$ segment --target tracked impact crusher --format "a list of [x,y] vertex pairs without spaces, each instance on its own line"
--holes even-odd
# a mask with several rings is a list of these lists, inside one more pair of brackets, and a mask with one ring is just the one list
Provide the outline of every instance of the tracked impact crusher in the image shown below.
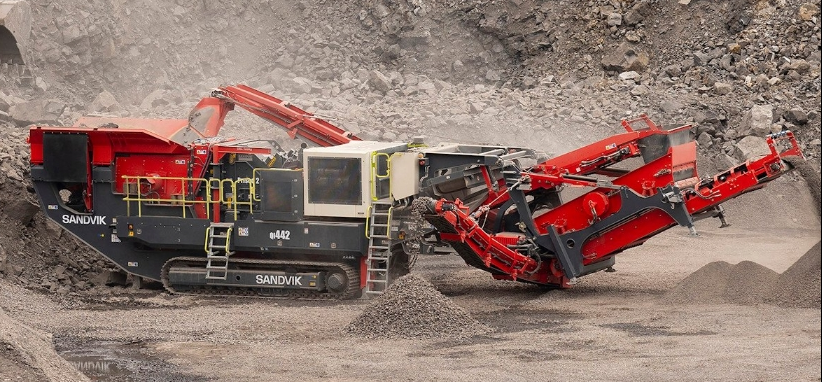
[[[782,158],[803,156],[789,130],[766,137],[771,153],[705,179],[696,172],[696,145],[689,135],[690,125],[664,130],[645,117],[622,122],[625,132],[550,159],[538,151],[515,147],[456,144],[425,145],[421,142],[367,142],[293,105],[244,85],[220,87],[201,100],[187,119],[171,120],[83,117],[72,127],[33,126],[30,130],[31,178],[45,214],[129,274],[161,282],[171,292],[343,299],[381,294],[393,279],[407,272],[415,254],[443,246],[451,248],[470,265],[490,272],[493,277],[561,288],[569,287],[578,277],[612,267],[615,255],[673,226],[693,227],[694,219],[723,216],[720,203],[763,186],[791,168]],[[284,151],[273,142],[232,140],[217,137],[227,113],[238,106],[278,125],[315,147]],[[564,188],[580,188],[576,196],[563,201]],[[636,157],[634,166],[622,166]]]

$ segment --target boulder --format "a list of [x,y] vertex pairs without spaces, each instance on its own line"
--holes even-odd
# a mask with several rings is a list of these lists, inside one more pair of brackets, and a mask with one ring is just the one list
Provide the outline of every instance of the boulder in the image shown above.
[[607,21],[607,25],[610,26],[618,26],[622,25],[622,20],[623,18],[621,14],[616,12],[615,12],[608,14]]
[[642,0],[637,2],[627,11],[623,17],[624,23],[628,25],[634,25],[638,24],[644,20],[646,16],[650,15],[653,9],[652,7],[653,3],[649,0]]
[[48,124],[57,125],[60,116],[65,108],[65,104],[55,100],[42,99],[33,101],[23,102],[10,107],[9,114],[12,120],[20,126],[26,126],[32,124]]
[[96,276],[91,279],[92,283],[99,286],[126,286],[127,282],[127,274],[119,271],[104,270]]
[[486,72],[485,77],[485,79],[489,81],[499,81],[501,78],[500,71],[491,69],[490,69]]
[[766,142],[765,138],[754,136],[746,136],[736,143],[737,151],[736,150],[737,158],[741,161],[753,160],[759,157],[770,153],[770,149]]
[[715,94],[722,95],[726,95],[732,92],[733,91],[733,87],[731,84],[719,82],[716,82],[713,89]]
[[368,84],[375,90],[384,94],[385,93],[392,89],[391,80],[386,76],[377,70],[374,70],[369,73]]
[[7,113],[10,109],[11,105],[5,100],[1,92],[0,95],[0,111],[5,112]]
[[730,169],[740,164],[739,160],[733,157],[723,153],[722,153],[714,158],[714,164],[717,168],[721,170]]
[[707,149],[708,148],[712,145],[712,137],[706,132],[702,132],[697,139],[697,143],[698,143],[700,147]]
[[163,89],[158,89],[153,91],[145,97],[142,101],[140,105],[140,109],[144,111],[150,111],[156,107],[161,106],[168,105],[169,103],[166,98],[166,93]]
[[14,199],[10,199],[0,206],[0,210],[9,218],[14,220],[22,226],[29,224],[40,209],[39,205],[33,203],[25,199],[16,198]]
[[800,109],[792,109],[788,111],[784,114],[785,120],[797,125],[803,125],[807,124],[809,119],[807,113]]
[[771,125],[773,121],[773,106],[768,104],[766,105],[755,105],[744,115],[741,127],[741,131],[742,135],[748,135],[763,136],[770,133]]
[[633,71],[642,72],[647,68],[650,60],[647,54],[641,51],[632,44],[625,42],[611,52],[604,55],[601,61],[602,67],[606,70],[620,72]]
[[621,81],[626,82],[635,83],[639,83],[641,78],[640,74],[635,71],[626,71],[628,72],[623,72],[618,75],[618,77]]
[[665,114],[671,115],[679,113],[684,107],[682,103],[672,100],[667,100],[660,103],[660,107]]
[[114,95],[109,92],[105,90],[103,92],[99,93],[95,99],[91,103],[88,107],[89,112],[109,113],[113,113],[122,110],[121,106],[116,99]]

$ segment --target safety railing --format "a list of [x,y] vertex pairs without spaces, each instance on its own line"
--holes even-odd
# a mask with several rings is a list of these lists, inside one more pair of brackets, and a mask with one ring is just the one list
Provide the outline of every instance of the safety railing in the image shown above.
[[[132,216],[132,204],[136,202],[137,216],[142,216],[142,209],[144,204],[165,204],[173,206],[180,206],[182,212],[182,216],[186,217],[188,207],[200,204],[212,204],[211,195],[207,195],[205,200],[193,200],[187,199],[184,192],[188,189],[193,189],[196,183],[208,182],[208,180],[203,178],[172,177],[152,176],[132,176],[124,175],[123,192],[127,216]],[[172,186],[174,182],[179,182],[181,194],[169,194],[168,197],[161,197],[160,194],[153,186],[159,182],[163,184],[157,188],[164,188]],[[208,215],[210,209],[206,208]]]
[[[388,153],[372,152],[370,164],[370,180],[369,178],[371,193],[371,199],[374,201],[381,199],[378,194],[378,183],[382,180],[387,179],[389,183],[389,196],[390,194],[390,181],[391,161],[391,157]],[[380,175],[379,171],[378,164],[381,157],[385,157],[385,173]]]
[[[202,204],[206,206],[206,216],[211,220],[211,207],[216,204],[226,205],[229,210],[233,210],[235,221],[239,215],[239,206],[248,206],[249,213],[253,212],[255,199],[259,201],[255,196],[256,192],[256,186],[253,179],[249,178],[227,179],[149,176],[132,176],[124,175],[123,192],[127,215],[132,216],[133,203],[136,203],[136,216],[143,216],[143,205],[159,205],[180,206],[182,213],[182,217],[187,217],[189,207]],[[203,199],[195,199],[187,198],[185,190],[197,189],[199,184],[206,184],[208,189]],[[238,190],[244,191],[244,186],[237,186],[247,184],[249,196],[247,200],[238,200],[237,195]],[[174,182],[179,182],[180,194],[167,194],[167,189],[174,189]],[[216,198],[212,195],[211,190],[218,190]],[[161,197],[161,192],[165,194],[166,197]],[[159,182],[160,186],[154,187]]]

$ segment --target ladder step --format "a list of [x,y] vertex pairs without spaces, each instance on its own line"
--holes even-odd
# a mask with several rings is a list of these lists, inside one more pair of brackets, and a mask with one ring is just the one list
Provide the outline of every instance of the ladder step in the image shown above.
[[387,283],[387,280],[367,280],[367,282],[376,283]]
[[224,234],[211,234],[210,237],[213,238],[228,238],[228,235]]

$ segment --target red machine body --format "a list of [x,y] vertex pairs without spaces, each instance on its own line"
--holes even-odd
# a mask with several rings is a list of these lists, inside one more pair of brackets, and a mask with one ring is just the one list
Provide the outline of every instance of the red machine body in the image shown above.
[[[644,115],[635,120],[622,122],[627,133],[616,135],[522,170],[509,166],[502,181],[489,183],[489,189],[495,189],[481,206],[473,210],[458,200],[429,201],[427,218],[440,232],[440,239],[452,245],[467,263],[491,272],[498,279],[508,279],[560,287],[569,287],[576,277],[612,267],[614,254],[639,245],[649,238],[677,224],[689,227],[694,234],[693,220],[707,215],[721,218],[725,225],[720,203],[760,188],[790,169],[783,157],[803,157],[792,132],[786,131],[766,137],[771,153],[756,160],[749,161],[703,181],[696,174],[696,144],[687,137],[690,125],[663,131]],[[544,200],[557,200],[559,190],[565,186],[587,187],[589,191],[565,203],[543,203]],[[629,171],[610,166],[641,155],[645,164]],[[505,216],[510,217],[508,225],[503,224]]]
[[[360,139],[352,134],[295,106],[245,85],[218,87],[199,102],[191,112],[188,119],[155,119],[92,117],[83,117],[78,120],[75,127],[33,127],[28,140],[31,150],[31,164],[42,165],[44,160],[43,145],[43,134],[58,133],[70,134],[81,133],[87,136],[89,141],[88,180],[85,184],[84,197],[87,210],[93,210],[93,183],[91,179],[92,167],[114,165],[115,193],[122,193],[129,176],[137,174],[155,176],[158,180],[140,186],[144,192],[153,192],[161,199],[168,199],[183,194],[186,186],[175,182],[166,182],[161,178],[176,177],[205,178],[209,165],[219,163],[226,154],[272,154],[269,147],[255,147],[252,141],[217,138],[227,113],[238,106],[273,123],[286,130],[292,139],[301,138],[321,147],[335,146]],[[204,218],[205,212],[200,207],[199,216]]]

